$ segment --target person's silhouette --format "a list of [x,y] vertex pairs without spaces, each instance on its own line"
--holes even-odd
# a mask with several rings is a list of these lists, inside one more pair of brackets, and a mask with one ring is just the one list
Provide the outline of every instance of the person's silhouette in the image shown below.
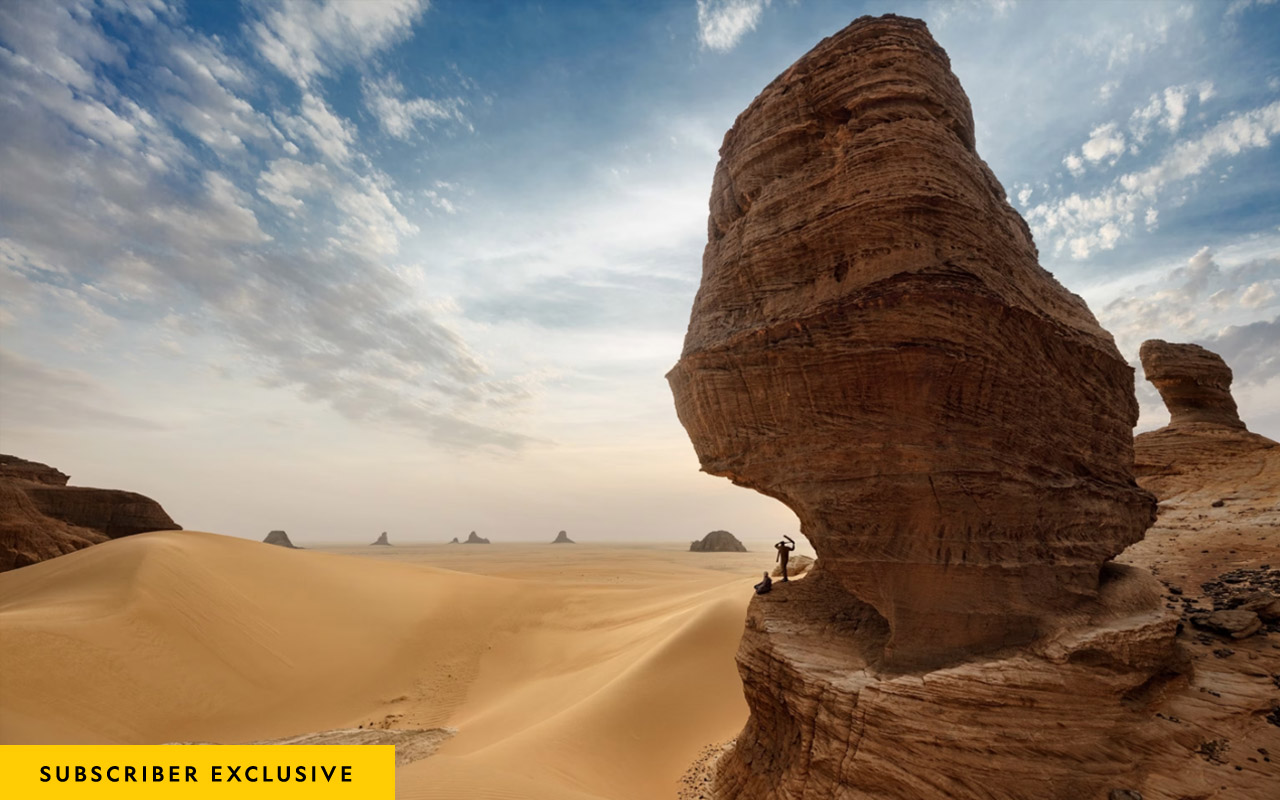
[[778,554],[776,560],[780,562],[781,566],[781,580],[784,582],[789,582],[787,567],[788,563],[789,555],[795,548],[795,542],[788,536],[784,535],[785,541],[780,541],[774,546]]
[[766,570],[763,574],[763,580],[754,586],[755,593],[758,595],[762,595],[770,592],[772,583],[772,579]]

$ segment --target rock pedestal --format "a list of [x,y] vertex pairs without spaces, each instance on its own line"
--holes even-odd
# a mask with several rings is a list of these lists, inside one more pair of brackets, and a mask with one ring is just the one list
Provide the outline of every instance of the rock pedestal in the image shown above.
[[720,764],[714,795],[737,800],[1090,797],[1132,785],[1151,738],[1150,715],[1133,712],[1173,662],[1176,623],[1150,573],[1107,562],[1141,536],[1154,519],[1155,499],[1134,482],[1132,429],[1138,414],[1131,369],[1083,302],[1042,269],[1029,231],[976,151],[970,105],[945,56],[921,21],[891,16],[860,19],[818,45],[763,90],[726,133],[715,175],[701,283],[680,360],[668,375],[679,415],[705,471],[776,498],[794,510],[819,559],[810,576],[752,600],[737,660],[751,719]]
[[1140,347],[1140,357],[1146,379],[1156,387],[1171,415],[1170,427],[1199,424],[1243,430],[1247,427],[1239,418],[1236,404],[1230,391],[1233,375],[1231,370],[1220,356],[1200,346],[1192,344],[1173,344],[1160,340],[1148,340]]
[[1133,373],[1084,303],[1040,267],[1027,225],[1008,204],[1002,187],[975,151],[971,109],[945,55],[920,21],[889,16],[861,19],[813,49],[762,91],[726,134],[715,174],[702,278],[680,360],[668,375],[677,410],[705,470],[779,499],[794,511],[829,574],[888,621],[887,651],[899,666],[938,665],[973,652],[1026,642],[1040,633],[1047,617],[1095,598],[1101,564],[1140,538],[1154,517],[1154,501],[1132,478]]

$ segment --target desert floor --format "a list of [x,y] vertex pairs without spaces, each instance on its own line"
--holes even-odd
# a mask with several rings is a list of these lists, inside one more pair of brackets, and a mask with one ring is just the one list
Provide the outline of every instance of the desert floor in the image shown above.
[[674,796],[678,779],[706,744],[736,735],[748,715],[733,660],[752,586],[773,560],[768,542],[748,542],[748,554],[689,554],[686,542],[647,546],[538,544],[353,546],[292,550],[209,533],[182,531],[131,536],[0,576],[0,743],[153,743],[183,741],[247,742],[341,729],[361,731],[359,741],[401,741],[392,731],[423,731],[414,759],[398,769],[398,797],[412,798],[640,799]]

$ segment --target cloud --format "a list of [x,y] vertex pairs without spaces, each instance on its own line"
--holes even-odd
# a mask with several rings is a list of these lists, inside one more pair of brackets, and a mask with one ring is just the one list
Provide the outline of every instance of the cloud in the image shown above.
[[698,37],[703,48],[723,52],[733,49],[745,34],[755,29],[762,15],[764,8],[770,4],[770,0],[697,0]]
[[1182,265],[1167,269],[1150,282],[1134,287],[1105,303],[1097,316],[1126,352],[1135,352],[1141,341],[1151,338],[1163,338],[1175,341],[1207,339],[1226,327],[1273,313],[1280,284],[1280,255],[1257,258],[1223,267],[1209,247],[1202,247]]
[[165,430],[161,424],[111,409],[119,406],[119,401],[112,391],[86,373],[74,370],[50,368],[4,348],[0,348],[0,374],[5,378],[0,383],[0,428],[14,429],[24,426],[62,430],[84,427],[102,427],[136,431],[154,431]]
[[[1180,141],[1167,149],[1155,163],[1145,169],[1124,174],[1090,197],[1074,193],[1064,198],[1046,201],[1029,210],[1025,216],[1036,237],[1041,241],[1052,240],[1054,253],[1069,251],[1073,258],[1082,259],[1096,251],[1112,249],[1119,240],[1133,232],[1137,213],[1146,206],[1148,226],[1154,221],[1149,211],[1173,187],[1202,173],[1215,163],[1251,149],[1267,147],[1280,130],[1280,101],[1266,106],[1230,115],[1196,137]],[[1083,166],[1082,160],[1068,155],[1067,167]]]
[[424,0],[381,0],[377,2],[342,2],[338,0],[324,0],[320,2],[263,2],[258,4],[259,20],[252,25],[253,38],[260,56],[305,89],[312,87],[316,78],[333,73],[343,66],[357,62],[405,39],[428,5]]
[[437,123],[455,122],[471,128],[462,110],[466,102],[460,98],[451,98],[440,100],[421,98],[404,99],[404,87],[393,77],[388,76],[375,80],[366,78],[362,85],[364,101],[367,109],[374,115],[383,131],[397,139],[408,140],[417,129],[420,122],[433,129]]
[[1197,343],[1221,355],[1234,372],[1234,385],[1262,385],[1280,375],[1280,316],[1269,319],[1242,325],[1231,325],[1212,335],[1198,339]]
[[1117,157],[1125,151],[1125,140],[1123,134],[1118,132],[1116,124],[1112,122],[1097,127],[1092,130],[1089,140],[1083,145],[1081,150],[1084,158],[1093,163],[1108,159],[1113,165]]
[[[261,22],[286,50],[303,89],[294,105],[268,105],[254,89],[264,78],[230,53],[222,40],[196,35],[176,20],[84,7],[59,15],[38,4],[5,5],[0,14],[0,108],[21,108],[0,129],[0,276],[9,288],[2,303],[5,318],[55,330],[92,329],[68,346],[94,347],[103,337],[92,332],[119,321],[118,337],[175,316],[232,348],[264,386],[286,387],[353,420],[413,429],[436,443],[459,447],[517,448],[529,439],[514,430],[514,413],[537,393],[537,381],[494,373],[421,293],[416,264],[401,262],[402,242],[418,230],[398,204],[399,194],[390,178],[372,166],[352,123],[339,115],[309,81],[345,55],[367,53],[399,37],[420,4],[358,4],[270,7]],[[118,58],[123,46],[103,33],[106,17],[134,55],[129,63]],[[49,41],[78,42],[61,55],[43,49]],[[176,330],[163,346],[181,349]],[[339,18],[353,29],[336,33]],[[293,39],[298,25],[313,29]]]

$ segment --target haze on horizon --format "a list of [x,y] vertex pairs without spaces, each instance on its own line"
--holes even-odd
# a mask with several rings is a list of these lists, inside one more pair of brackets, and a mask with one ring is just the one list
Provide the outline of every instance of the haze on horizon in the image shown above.
[[[678,0],[656,3],[399,1],[309,4],[71,0],[0,4],[0,450],[61,468],[75,484],[135,490],[157,499],[182,526],[258,539],[281,527],[298,543],[368,542],[385,529],[394,541],[444,541],[474,530],[497,541],[548,541],[563,528],[577,541],[688,540],[721,527],[748,541],[796,531],[796,519],[780,503],[700,473],[662,375],[677,361],[700,271],[712,174],[723,133],[760,90],[804,52],[860,15],[891,12],[925,18],[973,102],[978,149],[1032,228],[1045,267],[1086,301],[1134,365],[1143,339],[1198,342],[1221,354],[1235,371],[1234,393],[1249,429],[1280,440],[1280,152],[1280,3],[1264,0],[1225,3],[825,2]],[[1139,431],[1164,425],[1168,414],[1138,368]]]

